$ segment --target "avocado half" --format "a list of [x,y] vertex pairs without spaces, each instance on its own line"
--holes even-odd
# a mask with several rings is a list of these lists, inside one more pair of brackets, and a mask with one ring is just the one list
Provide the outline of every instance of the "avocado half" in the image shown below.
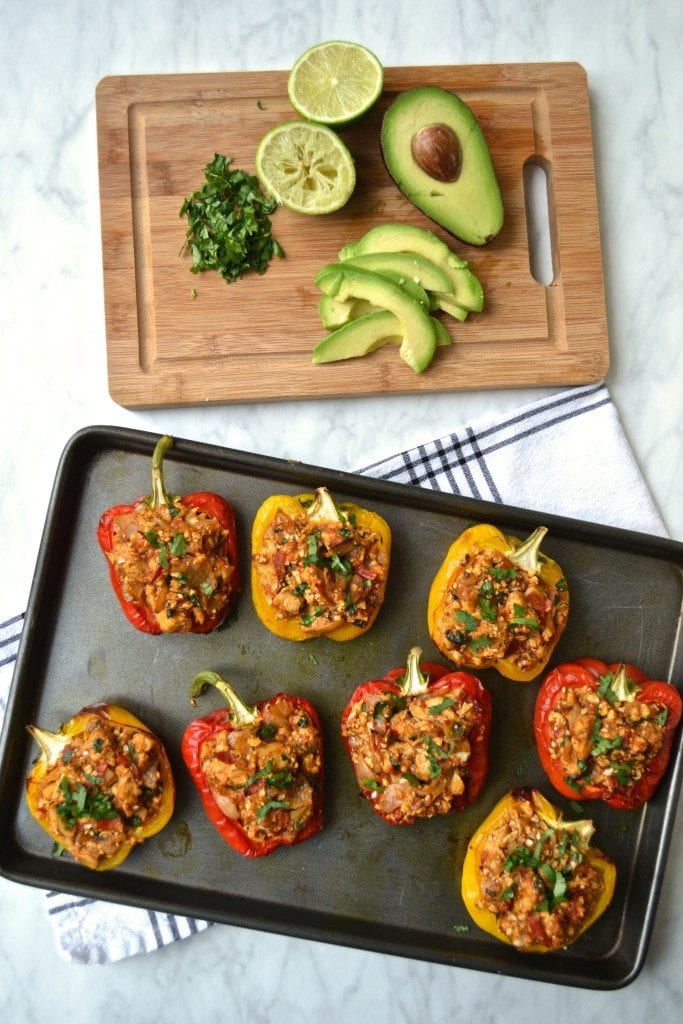
[[503,224],[503,204],[487,144],[480,127],[470,108],[454,93],[432,86],[419,86],[401,93],[386,111],[381,130],[381,145],[386,168],[402,192],[432,220],[463,241],[475,245],[483,245],[498,234]]

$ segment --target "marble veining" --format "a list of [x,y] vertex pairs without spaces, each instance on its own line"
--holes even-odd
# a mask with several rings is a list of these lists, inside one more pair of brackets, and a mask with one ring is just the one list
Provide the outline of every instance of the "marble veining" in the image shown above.
[[[134,412],[117,407],[107,394],[94,107],[94,87],[103,75],[285,68],[309,45],[323,38],[353,38],[371,47],[386,65],[577,60],[589,75],[612,362],[607,381],[634,452],[672,537],[683,540],[681,401],[681,196],[683,73],[679,53],[683,27],[682,7],[668,0],[545,2],[410,0],[323,3],[299,0],[202,4],[195,0],[70,0],[61,4],[4,0],[0,38],[0,223],[5,247],[0,270],[0,316],[4,372],[0,378],[0,517],[5,585],[0,592],[0,621],[24,609],[58,457],[72,432],[94,423],[121,424],[348,470],[549,393],[531,389],[448,395]],[[278,1021],[383,1022],[522,1021],[553,1018],[557,1023],[654,1019],[669,1024],[682,995],[679,951],[683,942],[683,851],[679,833],[673,841],[648,963],[636,983],[613,994],[572,990],[220,926],[159,952],[104,968],[68,966],[57,957],[41,892],[0,879],[0,1013],[21,1024],[49,1018],[84,1024],[105,1017],[114,1024],[139,1020],[192,1021],[224,1015],[254,1024]]]

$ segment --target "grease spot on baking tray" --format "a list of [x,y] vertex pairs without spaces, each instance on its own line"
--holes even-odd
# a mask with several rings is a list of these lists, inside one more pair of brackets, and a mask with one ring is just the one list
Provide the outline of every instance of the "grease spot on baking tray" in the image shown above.
[[102,648],[97,648],[88,656],[87,668],[89,676],[96,681],[105,681],[108,677],[108,671],[106,657],[106,651]]

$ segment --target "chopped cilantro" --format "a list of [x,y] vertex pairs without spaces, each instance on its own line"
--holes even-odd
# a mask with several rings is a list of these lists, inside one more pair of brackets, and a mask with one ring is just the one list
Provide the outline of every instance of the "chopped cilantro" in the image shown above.
[[170,554],[174,556],[182,556],[186,554],[187,548],[185,537],[183,533],[175,533],[173,536],[169,545]]
[[111,800],[107,795],[103,794],[95,787],[89,790],[80,782],[72,790],[70,780],[66,777],[62,777],[58,787],[63,799],[61,803],[57,805],[56,810],[67,828],[74,828],[78,819],[82,817],[92,818],[96,820],[119,818],[118,814],[112,805]]
[[216,270],[228,284],[251,270],[259,274],[266,272],[271,257],[284,255],[280,245],[272,238],[270,216],[277,207],[276,201],[264,195],[255,176],[244,171],[229,169],[233,159],[216,153],[214,158],[204,169],[205,184],[183,202],[180,212],[188,221],[185,246],[192,256],[191,272],[196,274],[208,270]]
[[533,616],[527,615],[526,610],[523,605],[515,604],[513,608],[514,614],[509,623],[514,626],[527,627],[531,629],[539,629],[539,621]]
[[264,722],[258,727],[257,734],[260,739],[267,742],[273,739],[277,733],[277,726],[271,722]]
[[438,714],[450,707],[455,705],[455,700],[449,697],[445,697],[439,704],[430,706],[429,709],[429,714],[433,716]]
[[470,632],[476,628],[477,624],[477,619],[463,609],[456,612],[454,617],[463,627],[466,631]]
[[256,813],[257,821],[262,821],[271,811],[279,809],[288,811],[292,809],[284,802],[277,800],[270,800],[259,808]]

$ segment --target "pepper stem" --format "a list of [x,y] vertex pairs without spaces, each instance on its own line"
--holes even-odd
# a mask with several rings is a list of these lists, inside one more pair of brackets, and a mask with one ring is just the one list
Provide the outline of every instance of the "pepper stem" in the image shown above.
[[429,683],[429,675],[424,674],[420,668],[420,659],[422,652],[419,647],[413,647],[408,654],[406,671],[398,681],[402,694],[408,696],[421,694],[427,691]]
[[307,513],[309,520],[326,522],[333,521],[343,522],[344,520],[329,490],[325,487],[318,487],[315,492],[316,496],[314,501]]
[[609,685],[609,689],[618,702],[630,702],[634,700],[639,688],[637,684],[627,676],[625,665],[621,663],[617,671],[614,675]]
[[593,823],[590,819],[585,819],[569,821],[565,821],[561,816],[555,817],[551,817],[543,813],[537,806],[536,811],[547,826],[555,831],[575,832],[584,848],[587,848],[595,831],[595,827]]
[[28,725],[26,729],[39,745],[49,764],[54,763],[70,741],[71,737],[62,733],[54,733],[36,726]]
[[164,505],[171,505],[174,503],[172,498],[166,490],[163,477],[163,460],[166,453],[173,445],[173,438],[167,435],[165,435],[160,438],[155,447],[152,458],[152,493],[150,497],[150,503],[151,507],[156,509]]
[[536,574],[540,569],[540,546],[548,531],[546,527],[540,526],[518,547],[509,549],[505,553],[506,557],[514,564],[525,571]]
[[208,685],[214,686],[225,698],[231,712],[231,716],[235,727],[251,726],[259,717],[258,713],[255,708],[244,703],[228,682],[221,677],[215,672],[207,670],[199,673],[193,679],[190,690],[190,697],[195,698],[201,696]]

